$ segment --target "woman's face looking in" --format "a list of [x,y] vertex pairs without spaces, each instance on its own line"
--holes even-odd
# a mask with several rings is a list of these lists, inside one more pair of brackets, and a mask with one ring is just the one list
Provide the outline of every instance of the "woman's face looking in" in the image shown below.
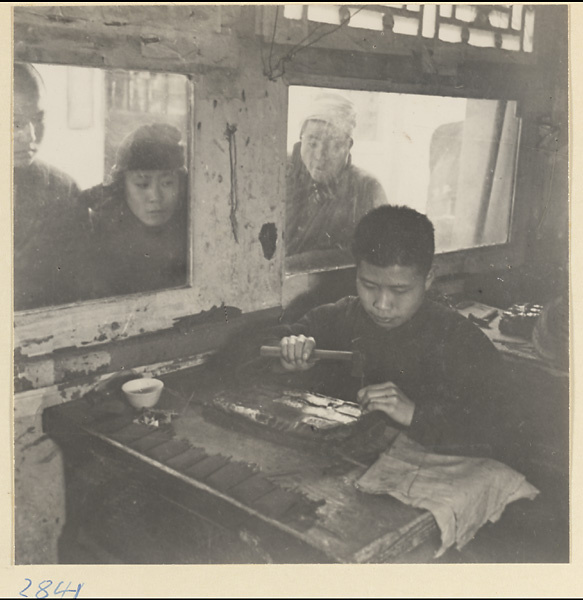
[[179,204],[179,196],[180,180],[178,171],[148,170],[125,171],[125,181],[126,201],[131,211],[144,225],[152,227],[164,225],[172,218]]

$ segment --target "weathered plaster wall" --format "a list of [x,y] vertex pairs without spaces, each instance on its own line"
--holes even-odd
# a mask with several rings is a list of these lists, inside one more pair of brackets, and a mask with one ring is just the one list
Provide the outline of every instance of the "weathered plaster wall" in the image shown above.
[[58,535],[65,521],[65,498],[63,482],[63,467],[59,449],[53,441],[42,433],[41,412],[15,420],[14,435],[16,453],[14,470],[15,482],[15,564],[51,564],[57,562],[57,547]]

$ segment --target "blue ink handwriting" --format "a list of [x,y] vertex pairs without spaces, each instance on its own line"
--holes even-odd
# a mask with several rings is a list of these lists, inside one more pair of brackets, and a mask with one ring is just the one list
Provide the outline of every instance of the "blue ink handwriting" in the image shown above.
[[[59,581],[50,594],[49,591],[54,582],[51,580],[42,580],[35,589],[33,586],[33,582],[30,578],[25,578],[27,584],[19,593],[20,597],[43,599],[51,597],[58,597],[65,598],[65,594],[69,593],[74,594],[73,598],[78,598],[81,590],[84,584],[80,583],[75,587],[71,588],[71,583],[70,580],[66,587],[64,587],[64,581]],[[30,589],[30,594],[36,592],[33,596],[26,593]]]

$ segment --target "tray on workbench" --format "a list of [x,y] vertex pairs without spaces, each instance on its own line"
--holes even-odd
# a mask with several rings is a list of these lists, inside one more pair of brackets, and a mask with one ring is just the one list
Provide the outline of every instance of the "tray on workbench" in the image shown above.
[[230,429],[241,430],[276,443],[297,447],[332,446],[340,451],[363,453],[378,452],[387,447],[385,435],[386,423],[377,413],[362,415],[360,407],[354,403],[307,391],[264,385],[253,385],[248,387],[218,392],[204,407],[204,417]]

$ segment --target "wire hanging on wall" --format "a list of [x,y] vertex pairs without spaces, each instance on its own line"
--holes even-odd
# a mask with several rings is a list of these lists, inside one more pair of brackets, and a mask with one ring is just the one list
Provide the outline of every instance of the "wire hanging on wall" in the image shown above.
[[280,57],[275,65],[273,63],[273,51],[274,51],[280,7],[276,6],[275,14],[267,64],[265,62],[262,51],[263,69],[264,75],[271,81],[275,81],[280,78],[285,74],[285,64],[294,59],[298,52],[306,49],[315,44],[324,38],[336,32],[347,25],[353,17],[363,10],[365,6],[359,8],[352,13],[347,8],[343,7],[340,10],[340,24],[328,31],[325,31],[315,38],[311,39],[321,28],[328,24],[322,23],[314,27],[312,31],[291,48],[287,53]]

